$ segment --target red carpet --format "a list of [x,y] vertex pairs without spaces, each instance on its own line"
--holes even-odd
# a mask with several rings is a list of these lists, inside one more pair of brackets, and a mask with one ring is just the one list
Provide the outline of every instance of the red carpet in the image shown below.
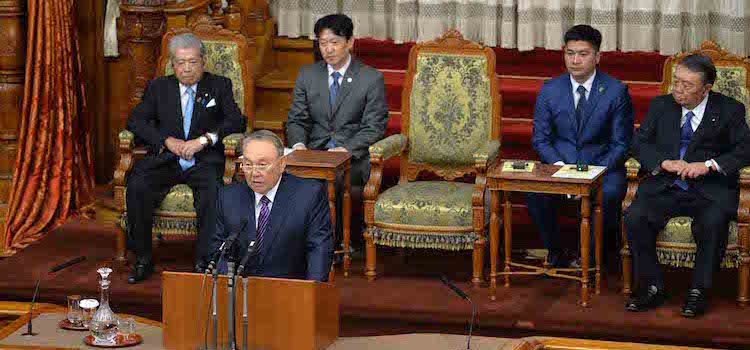
[[[478,322],[475,334],[508,337],[535,335],[548,335],[671,344],[736,348],[750,348],[750,316],[735,306],[736,274],[732,271],[722,273],[717,282],[709,313],[702,318],[691,320],[680,317],[678,311],[689,274],[685,272],[668,273],[669,285],[675,295],[658,311],[638,314],[626,313],[623,309],[623,299],[619,292],[618,272],[608,273],[602,295],[593,297],[592,308],[582,309],[576,305],[578,290],[576,283],[565,280],[523,277],[514,280],[511,288],[499,288],[497,301],[490,302],[487,288],[472,290],[466,282],[457,282],[458,286],[469,292],[478,307]],[[355,258],[353,276],[346,278],[339,274],[335,279],[341,293],[341,336],[425,332],[464,333],[466,321],[471,310],[468,303],[458,298],[435,278],[436,273],[443,273],[455,281],[467,281],[470,273],[470,255],[461,253],[409,252],[405,258],[381,248],[378,270],[382,277],[370,284],[362,276],[362,258]],[[76,256],[85,255],[87,260],[44,280],[40,289],[40,301],[64,305],[65,296],[71,294],[97,296],[96,267],[110,263],[114,250],[114,229],[93,223],[71,222],[15,256],[0,261],[2,299],[27,301],[31,298],[34,280],[53,266]],[[114,265],[111,303],[115,311],[130,313],[160,320],[160,279],[156,276],[139,285],[126,284],[126,268]],[[187,271],[192,262],[192,242],[169,244],[156,248],[157,270]],[[520,234],[516,247],[525,245]]]

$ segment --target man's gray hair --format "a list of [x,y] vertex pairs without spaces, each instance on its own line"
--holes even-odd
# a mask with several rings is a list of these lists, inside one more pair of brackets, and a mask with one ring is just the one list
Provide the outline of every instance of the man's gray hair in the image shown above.
[[204,58],[206,51],[205,47],[201,40],[192,33],[185,33],[177,35],[171,38],[169,43],[168,48],[170,56],[170,60],[174,60],[176,49],[184,49],[195,48],[199,49],[200,55],[202,59]]
[[254,141],[266,141],[272,143],[275,147],[279,158],[284,155],[284,149],[282,141],[276,134],[268,130],[257,130],[248,135],[244,137],[242,143],[242,151],[244,152],[245,147],[249,142]]

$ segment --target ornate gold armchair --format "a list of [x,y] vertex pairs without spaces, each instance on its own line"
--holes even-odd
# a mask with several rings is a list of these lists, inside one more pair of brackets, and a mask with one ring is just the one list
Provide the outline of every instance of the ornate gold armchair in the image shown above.
[[[750,104],[749,92],[750,84],[750,60],[730,54],[711,41],[706,41],[696,51],[678,54],[667,59],[664,66],[663,81],[661,87],[662,93],[667,94],[671,92],[672,78],[677,63],[684,57],[693,53],[700,53],[711,57],[717,69],[717,78],[712,90],[728,95],[744,103],[747,111]],[[748,303],[748,278],[750,274],[750,256],[747,251],[750,243],[750,166],[740,170],[739,180],[740,184],[740,198],[737,221],[731,221],[728,243],[725,255],[721,264],[723,268],[738,268],[738,291],[737,302],[744,307]],[[696,251],[696,246],[691,233],[691,217],[675,217],[670,219],[665,228],[657,237],[656,248],[660,263],[674,267],[693,267]],[[630,158],[626,163],[628,183],[626,196],[623,202],[623,213],[633,201],[641,177],[640,164],[636,159]],[[627,242],[625,228],[623,224],[622,235],[623,247],[621,251],[623,267],[623,291],[628,297],[632,292],[632,267],[631,252]],[[745,114],[750,125],[750,113]]]
[[[458,31],[452,29],[435,41],[415,45],[410,52],[408,69],[402,94],[402,134],[392,135],[370,147],[371,175],[364,191],[366,234],[366,276],[370,281],[376,277],[376,245],[406,248],[453,250],[473,250],[473,268],[472,283],[479,285],[482,275],[483,249],[486,241],[485,226],[485,174],[488,166],[500,152],[500,99],[495,71],[495,56],[492,50],[464,39]],[[379,193],[384,163],[387,159],[400,154],[400,176],[398,185]],[[415,181],[423,170],[438,176],[439,181]],[[474,183],[454,181],[468,176],[474,176]]]
[[[245,59],[247,54],[247,41],[243,35],[212,24],[209,17],[205,16],[194,20],[188,28],[172,29],[162,37],[161,56],[158,62],[156,76],[174,74],[169,57],[168,44],[173,36],[187,32],[191,32],[201,39],[206,47],[205,66],[206,71],[225,76],[232,80],[234,98],[242,113],[248,117],[248,129],[252,128],[252,115],[254,110],[252,74]],[[192,190],[185,183],[172,187],[154,214],[153,233],[158,240],[178,240],[194,237],[197,233],[197,221]],[[124,261],[126,257],[125,240],[128,225],[127,221],[125,196],[126,188],[126,178],[136,159],[146,154],[144,147],[135,147],[135,134],[123,129],[119,134],[119,161],[114,174],[114,194],[118,210],[122,213],[120,221],[121,230],[118,234],[116,256],[117,260]],[[225,153],[235,154],[243,134],[232,134],[221,140],[225,146]],[[224,184],[231,183],[234,171],[234,159],[226,159],[225,164]]]

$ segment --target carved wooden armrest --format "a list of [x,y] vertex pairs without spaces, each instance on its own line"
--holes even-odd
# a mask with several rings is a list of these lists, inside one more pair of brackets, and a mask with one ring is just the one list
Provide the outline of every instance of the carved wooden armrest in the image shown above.
[[134,156],[133,154],[135,141],[134,140],[134,134],[127,130],[123,130],[118,134],[119,144],[119,161],[116,167],[114,175],[114,185],[125,186],[125,180],[127,173],[131,170],[134,163]]
[[480,174],[484,174],[489,166],[495,159],[498,155],[500,150],[500,141],[496,140],[489,140],[484,146],[475,152],[474,151],[473,157],[475,164],[475,166]]
[[392,157],[403,153],[408,145],[406,136],[399,134],[395,134],[377,142],[369,147],[370,159],[371,167],[369,180],[365,186],[363,195],[365,204],[365,222],[371,222],[373,218],[371,217],[374,209],[374,203],[379,193],[382,182],[382,176],[384,164],[386,160]]
[[245,134],[239,133],[233,133],[223,138],[222,142],[224,146],[225,160],[225,166],[223,180],[224,184],[227,185],[231,183],[236,171],[236,163],[241,153],[241,144]]
[[639,174],[641,170],[641,165],[639,161],[631,157],[625,163],[626,172],[627,180],[627,188],[625,197],[623,201],[622,206],[623,212],[631,204],[636,192],[639,184],[640,179]]
[[[750,225],[750,166],[742,168],[739,172],[739,181],[740,191],[738,211],[738,223],[743,224]],[[750,241],[745,243],[750,244]]]

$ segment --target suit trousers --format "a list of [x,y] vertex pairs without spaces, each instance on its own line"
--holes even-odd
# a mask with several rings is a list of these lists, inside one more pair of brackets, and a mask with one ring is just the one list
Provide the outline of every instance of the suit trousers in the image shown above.
[[654,285],[661,289],[664,288],[663,276],[658,266],[658,260],[656,252],[656,237],[664,228],[671,217],[688,216],[693,218],[691,231],[697,246],[697,250],[693,272],[691,288],[711,289],[713,273],[719,269],[727,244],[729,223],[736,214],[720,206],[692,188],[686,192],[672,185],[653,195],[643,196],[639,191],[625,214],[625,226],[626,234],[633,256],[635,276],[642,285]]
[[[613,251],[616,244],[619,230],[620,207],[625,193],[626,185],[624,172],[618,171],[605,174],[602,187],[603,194],[602,217],[603,215],[602,246],[604,252]],[[557,207],[564,201],[561,196],[536,193],[527,193],[527,199],[528,211],[539,232],[545,246],[550,252],[555,251],[560,252],[562,248],[560,241],[560,234],[557,219]],[[591,224],[591,257],[595,253],[594,246],[594,225]],[[595,198],[592,197],[592,219],[594,214],[593,207]],[[605,253],[602,259],[607,260]]]
[[128,177],[126,199],[129,228],[128,235],[128,247],[135,252],[137,261],[141,263],[150,262],[152,257],[152,235],[153,213],[167,194],[170,188],[181,183],[187,184],[193,190],[198,222],[198,234],[196,246],[195,259],[195,264],[203,264],[207,261],[207,256],[211,238],[216,228],[216,200],[218,188],[221,183],[221,167],[210,163],[197,161],[195,165],[183,171],[176,158],[168,160],[146,159],[137,161]]

